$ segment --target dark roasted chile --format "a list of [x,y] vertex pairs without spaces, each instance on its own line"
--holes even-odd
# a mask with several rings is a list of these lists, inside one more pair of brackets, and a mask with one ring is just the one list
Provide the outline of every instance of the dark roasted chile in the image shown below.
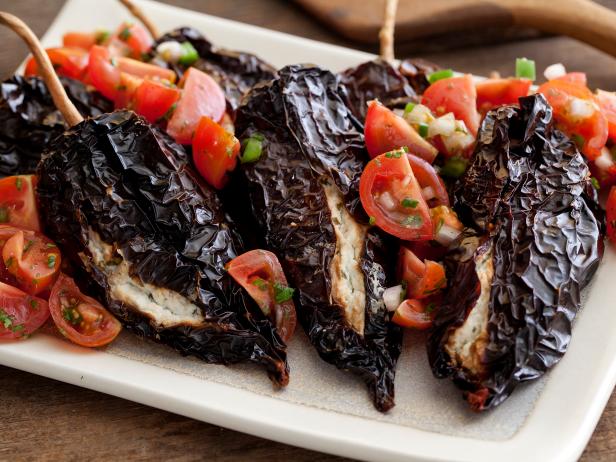
[[[0,177],[34,173],[42,153],[52,138],[63,132],[65,128],[64,121],[60,113],[56,108],[44,82],[38,77],[27,78],[16,75],[0,83]],[[113,106],[111,102],[103,98],[99,93],[90,91],[80,82],[72,79],[62,78],[62,82],[70,98],[84,115],[95,116],[112,110]]]
[[359,120],[364,121],[369,101],[376,99],[388,107],[403,107],[409,102],[417,102],[417,96],[406,77],[390,64],[380,59],[363,63],[356,67],[348,69],[339,75],[347,90],[346,102]]
[[[226,96],[230,109],[235,110],[239,105],[241,98],[250,88],[259,83],[266,82],[274,78],[276,74],[276,69],[253,54],[228,50],[216,47],[195,29],[188,27],[182,27],[169,32],[158,39],[154,47],[165,41],[190,42],[197,51],[200,59],[192,65],[213,77],[222,88]],[[173,66],[180,75],[187,69],[181,66]]]
[[[203,183],[188,164],[184,150],[163,133],[130,111],[118,111],[84,121],[53,141],[38,168],[39,179],[38,192],[46,232],[60,247],[73,264],[89,274],[109,308],[127,328],[139,335],[170,345],[183,354],[196,356],[208,362],[228,364],[249,360],[264,366],[275,384],[284,385],[288,382],[285,347],[269,321],[226,273],[224,265],[242,251],[242,244],[213,190]],[[122,261],[128,264],[130,279],[176,292],[197,306],[206,320],[196,325],[185,323],[165,327],[112,293],[110,282],[116,268],[121,269]],[[113,270],[103,271],[88,246],[93,242],[90,230],[97,232],[103,242],[113,247],[113,254],[104,258]]]
[[384,288],[394,283],[389,276],[394,257],[390,254],[383,235],[373,228],[359,245],[362,250],[360,266],[366,290],[365,330],[363,335],[357,333],[345,317],[343,307],[332,301],[332,281],[330,267],[336,252],[336,238],[332,214],[328,207],[325,188],[333,188],[344,200],[349,210],[356,213],[359,177],[367,160],[360,123],[354,118],[343,101],[344,91],[336,77],[329,72],[318,68],[295,65],[283,68],[276,80],[252,90],[238,111],[236,123],[238,138],[245,139],[256,132],[264,136],[262,156],[256,163],[242,165],[241,174],[249,196],[236,199],[237,204],[248,204],[265,240],[266,245],[278,255],[290,282],[296,289],[296,304],[300,320],[313,345],[324,360],[360,376],[368,385],[378,409],[385,411],[393,406],[395,365],[401,349],[401,330],[389,322],[389,315],[381,302]]
[[440,69],[438,65],[429,61],[419,58],[408,58],[400,62],[399,71],[407,80],[416,93],[423,94],[430,84],[427,78],[428,75]]
[[[437,314],[428,347],[430,363],[437,378],[451,376],[464,391],[468,402],[477,410],[489,409],[503,402],[520,382],[536,379],[557,363],[566,351],[571,335],[571,324],[580,307],[580,292],[590,281],[603,255],[604,219],[598,206],[596,193],[591,185],[588,167],[573,143],[553,127],[552,110],[541,94],[520,99],[521,108],[505,107],[489,112],[480,129],[476,151],[468,170],[456,188],[454,207],[469,229],[468,246],[450,256],[450,282],[445,304]],[[485,350],[473,353],[481,363],[481,371],[474,373],[456,364],[448,354],[446,345],[453,331],[462,324],[479,297],[480,286],[474,258],[492,247],[494,274],[491,287]]]

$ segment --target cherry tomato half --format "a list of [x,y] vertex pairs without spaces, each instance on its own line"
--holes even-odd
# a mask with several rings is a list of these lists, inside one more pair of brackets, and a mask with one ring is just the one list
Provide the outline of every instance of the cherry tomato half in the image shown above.
[[40,231],[40,224],[35,194],[36,180],[36,176],[32,175],[20,175],[0,179],[0,224],[9,225],[29,230]]
[[397,115],[377,101],[370,102],[365,121],[365,140],[367,149],[371,157],[375,157],[381,154],[405,147],[408,148],[409,152],[431,163],[433,162],[438,153],[437,149],[422,137],[401,117]]
[[30,335],[44,324],[49,316],[49,312],[48,303],[43,299],[31,296],[20,290],[12,286],[0,282],[0,340],[4,340],[20,338]]
[[118,89],[121,88],[121,78],[120,71],[111,63],[111,56],[108,49],[101,46],[95,45],[90,49],[88,67],[88,74],[95,88],[108,99],[115,100],[117,96]]
[[360,179],[360,200],[371,221],[386,232],[403,240],[428,240],[433,238],[432,225],[428,206],[422,195],[420,186],[413,172],[406,153],[401,150],[383,154],[371,160],[364,170]]
[[430,85],[426,90],[422,96],[422,104],[428,107],[438,117],[451,112],[457,120],[461,120],[465,123],[466,127],[473,136],[477,136],[480,120],[480,116],[477,110],[477,91],[471,74],[459,77],[452,77],[438,80]]
[[[83,79],[88,63],[88,55],[86,51],[80,48],[50,48],[45,50],[50,59],[57,74],[79,80]],[[26,76],[39,75],[38,66],[34,58],[30,57],[26,65],[24,73]]]
[[205,115],[216,122],[220,121],[225,114],[226,104],[224,93],[218,84],[207,74],[195,68],[190,68],[184,75],[179,85],[183,89],[182,96],[178,102],[173,115],[169,121],[167,131],[179,144],[190,144],[201,118]]
[[421,300],[409,299],[403,301],[398,307],[394,313],[392,320],[394,323],[404,327],[417,329],[418,330],[424,330],[428,329],[432,326],[433,320],[431,314],[426,311],[426,305]]
[[228,132],[220,125],[208,117],[203,116],[197,127],[193,141],[193,160],[197,169],[201,175],[209,184],[218,189],[222,189],[226,183],[228,179],[227,173],[233,170],[237,163],[237,159],[240,149],[240,144],[237,138],[232,134]]
[[113,38],[116,38],[125,43],[131,50],[131,55],[137,59],[141,59],[144,54],[150,51],[154,43],[153,39],[149,33],[144,27],[137,23],[130,23],[126,22],[121,24]]
[[241,285],[257,303],[265,315],[274,321],[278,332],[284,342],[288,342],[295,331],[297,320],[295,306],[292,299],[294,290],[289,287],[278,258],[272,253],[268,251],[257,249],[245,253],[235,258],[228,263],[227,270],[237,283]]
[[407,154],[408,159],[414,174],[419,184],[422,189],[431,188],[435,197],[426,201],[432,206],[449,205],[449,197],[443,180],[441,179],[432,165],[426,161],[412,154]]
[[480,82],[476,85],[477,95],[477,107],[480,112],[484,114],[493,108],[504,105],[518,104],[519,98],[527,96],[532,83],[530,79],[510,78],[500,78],[496,79],[490,79]]
[[181,90],[150,79],[145,79],[136,90],[133,99],[133,107],[135,112],[146,118],[151,123],[156,123],[165,118],[169,118],[174,108],[175,104],[181,96]]
[[74,343],[87,347],[98,347],[106,345],[115,339],[121,330],[121,325],[117,319],[96,300],[81,293],[73,280],[61,273],[52,289],[49,301],[49,308],[54,322],[62,335]]
[[612,185],[606,204],[607,235],[612,242],[616,244],[616,187]]

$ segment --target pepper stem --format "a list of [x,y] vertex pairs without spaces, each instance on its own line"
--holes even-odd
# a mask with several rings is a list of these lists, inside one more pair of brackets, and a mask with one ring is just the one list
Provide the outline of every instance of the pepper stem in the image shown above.
[[154,39],[159,38],[159,33],[158,29],[150,19],[143,12],[132,0],[120,0],[121,3],[129,10],[132,15],[140,21],[149,32]]
[[41,75],[49,91],[56,106],[63,116],[69,126],[73,126],[83,121],[83,118],[75,106],[69,98],[56,73],[50,60],[36,36],[26,24],[14,15],[0,11],[0,22],[14,31],[26,43],[33,55],[37,63]]
[[394,36],[396,12],[398,4],[398,0],[386,0],[385,4],[383,24],[379,32],[380,48],[380,55],[383,60],[390,62],[395,59],[394,46]]

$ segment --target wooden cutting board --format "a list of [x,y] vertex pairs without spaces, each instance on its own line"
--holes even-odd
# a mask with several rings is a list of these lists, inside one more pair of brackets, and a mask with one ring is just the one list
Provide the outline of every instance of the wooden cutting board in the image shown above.
[[[448,35],[452,43],[468,41],[468,35],[496,38],[514,34],[528,35],[528,28],[544,32],[571,36],[616,56],[616,13],[590,0],[399,0],[396,22],[396,41],[414,41],[430,37]],[[366,43],[376,43],[383,16],[385,0],[294,0],[329,26],[348,38]],[[472,34],[460,34],[460,32],[472,32]]]

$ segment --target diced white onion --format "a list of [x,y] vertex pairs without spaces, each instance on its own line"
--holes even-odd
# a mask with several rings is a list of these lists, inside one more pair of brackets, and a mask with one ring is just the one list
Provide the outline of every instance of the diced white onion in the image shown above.
[[456,240],[461,233],[462,232],[446,224],[443,224],[438,231],[435,236],[435,240],[440,244],[444,246],[448,246],[451,243]]
[[412,125],[418,125],[424,123],[430,123],[434,118],[429,108],[426,106],[420,104],[416,104],[413,110],[405,114],[404,117],[407,122]]
[[544,72],[544,75],[547,80],[553,80],[560,77],[564,76],[566,73],[566,69],[562,63],[556,63],[547,67]]
[[572,97],[569,103],[569,115],[574,119],[585,119],[591,117],[595,112],[595,107],[591,101],[585,100],[580,98]]
[[167,41],[159,44],[156,49],[157,56],[168,63],[174,63],[178,62],[182,55],[183,50],[181,44],[175,41]]
[[405,112],[404,113],[404,109],[395,108],[393,111],[396,115],[403,117]]
[[436,197],[436,194],[434,190],[431,186],[428,186],[422,189],[422,195],[424,199],[424,200],[428,201]]
[[393,287],[387,288],[383,293],[383,299],[386,309],[391,312],[395,311],[402,301],[404,294],[404,290],[401,284]]
[[455,131],[456,127],[455,120],[453,113],[449,113],[433,120],[429,125],[428,130],[428,137],[431,138],[440,135],[444,137],[448,137],[452,135]]
[[601,151],[601,155],[595,160],[595,165],[601,170],[606,171],[616,164],[615,163],[608,148],[603,147]]
[[378,201],[386,210],[391,211],[396,209],[396,202],[395,202],[393,197],[392,196],[389,192],[385,191],[378,197]]
[[454,154],[458,154],[466,152],[473,144],[475,142],[475,138],[471,134],[467,132],[456,131],[449,137],[443,138],[443,142],[448,153],[453,155]]

